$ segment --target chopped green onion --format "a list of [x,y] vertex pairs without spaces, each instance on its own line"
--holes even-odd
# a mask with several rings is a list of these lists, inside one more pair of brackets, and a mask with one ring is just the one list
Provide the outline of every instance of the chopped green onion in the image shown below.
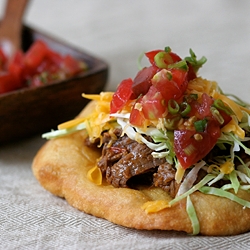
[[184,60],[177,62],[173,64],[169,64],[168,67],[170,69],[182,69],[186,71],[188,70],[188,68],[187,64],[185,60]]
[[144,55],[144,53],[140,53],[142,54],[138,57],[137,63],[138,69],[141,70],[143,68],[141,64],[142,59]]
[[174,115],[172,114],[176,114],[178,113],[180,108],[178,104],[175,100],[172,99],[168,101],[168,110],[170,113],[170,114]]
[[171,64],[173,61],[173,60],[170,54],[163,51],[162,51],[160,52],[159,52],[154,56],[154,60],[157,67],[164,69],[166,69],[170,63]]
[[210,109],[212,114],[217,120],[220,124],[223,124],[224,122],[224,120],[220,113],[215,107],[211,107]]
[[200,226],[198,218],[193,204],[189,195],[187,196],[186,209],[187,213],[191,221],[192,226],[193,230],[193,235],[195,235],[199,234],[200,230]]
[[164,50],[166,53],[170,53],[171,52],[171,48],[168,46],[167,47],[166,46]]
[[204,132],[205,128],[207,124],[207,120],[206,119],[202,119],[204,120],[201,120],[194,122],[194,125],[197,132]]
[[195,152],[196,148],[192,145],[194,144],[190,144],[183,150],[186,155],[189,156],[191,155]]
[[190,64],[191,64],[195,72],[196,74],[201,66],[202,67],[203,64],[207,61],[206,57],[203,56],[200,60],[197,60],[197,58],[195,54],[192,49],[189,50],[190,54],[190,57],[185,57],[185,60]]
[[171,118],[164,118],[164,120],[163,120],[165,128],[169,130],[174,130],[179,122],[181,118],[178,114],[176,115],[170,119]]
[[180,106],[181,110],[180,114],[181,114],[182,117],[184,117],[188,115],[191,110],[191,106],[186,102],[182,102]]
[[223,111],[227,114],[229,115],[233,114],[233,113],[230,107],[226,106],[222,100],[218,99],[216,99],[213,104],[216,108]]
[[198,94],[190,94],[186,96],[184,96],[184,98],[185,102],[189,103],[198,99]]
[[171,71],[167,71],[166,74],[167,79],[170,81],[171,81],[173,76],[172,77],[172,72]]

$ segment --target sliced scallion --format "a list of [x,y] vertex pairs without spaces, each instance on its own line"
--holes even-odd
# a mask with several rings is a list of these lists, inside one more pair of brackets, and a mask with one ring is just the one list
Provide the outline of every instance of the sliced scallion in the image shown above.
[[176,114],[178,113],[180,108],[179,105],[175,100],[171,99],[168,101],[168,110],[170,113],[170,114],[174,115],[172,114]]
[[210,109],[212,114],[217,120],[220,124],[223,124],[224,122],[224,120],[222,116],[218,110],[214,107],[211,107]]
[[213,104],[216,108],[223,111],[227,114],[229,115],[233,114],[232,109],[231,111],[230,107],[226,106],[222,100],[218,99],[216,99]]
[[197,132],[204,132],[205,128],[207,124],[207,120],[205,119],[201,120],[199,120],[194,122],[194,126]]
[[180,113],[182,117],[183,117],[187,116],[190,112],[191,110],[191,106],[186,102],[182,102],[180,106],[181,112]]
[[188,66],[185,60],[183,60],[178,62],[177,62],[173,64],[169,64],[168,67],[170,69],[181,69],[186,71],[188,70]]
[[162,69],[166,69],[167,68],[169,64],[173,63],[173,60],[170,54],[165,52],[166,51],[160,51],[162,52],[158,52],[154,57],[154,61],[157,67]]

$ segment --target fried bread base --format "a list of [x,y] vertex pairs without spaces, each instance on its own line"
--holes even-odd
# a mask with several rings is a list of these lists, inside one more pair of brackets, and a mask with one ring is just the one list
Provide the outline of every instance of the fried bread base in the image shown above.
[[[190,220],[186,211],[186,199],[182,200],[173,206],[156,213],[147,214],[141,207],[146,201],[170,199],[169,195],[160,188],[148,188],[140,190],[135,190],[127,188],[116,188],[105,183],[99,186],[91,182],[87,177],[88,170],[95,166],[97,160],[101,154],[100,150],[91,148],[84,145],[84,139],[86,135],[85,131],[82,131],[60,138],[50,140],[46,142],[38,152],[34,159],[32,166],[33,173],[41,185],[47,190],[53,194],[60,197],[65,198],[70,205],[86,213],[102,218],[106,219],[116,224],[131,228],[149,230],[168,230],[183,231],[191,234],[193,229]],[[250,209],[242,206],[230,200],[212,195],[203,194],[199,192],[196,192],[191,195],[191,199],[195,208],[200,224],[200,234],[205,235],[234,235],[246,232],[250,230]],[[91,102],[79,115],[80,117],[90,113],[93,108],[94,102]],[[241,191],[236,195],[246,200],[250,201],[250,193],[245,191]]]

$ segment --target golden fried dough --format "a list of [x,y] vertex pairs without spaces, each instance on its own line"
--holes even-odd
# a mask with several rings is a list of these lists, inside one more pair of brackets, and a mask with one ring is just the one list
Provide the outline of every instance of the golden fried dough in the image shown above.
[[[150,230],[154,229],[184,231],[188,233],[192,233],[192,225],[186,211],[186,199],[182,200],[175,205],[156,213],[152,213],[148,214],[141,208],[144,203],[152,200],[165,199],[169,200],[169,196],[162,190],[158,188],[148,189],[142,191],[125,188],[114,188],[113,186],[105,184],[98,186],[88,180],[87,173],[95,164],[97,159],[100,155],[100,151],[89,148],[84,145],[85,132],[81,131],[71,135],[48,141],[39,151],[34,159],[32,167],[34,175],[45,189],[57,196],[64,197],[70,205],[80,210],[98,217],[104,218],[114,223],[127,227]],[[200,233],[204,235],[232,235],[242,233],[250,230],[250,209],[244,208],[240,205],[230,200],[210,195],[206,195],[199,192],[195,192],[191,196],[200,224]],[[90,112],[93,107],[93,103],[90,103],[80,115],[82,116]],[[245,199],[250,201],[250,194],[242,191],[238,195]]]

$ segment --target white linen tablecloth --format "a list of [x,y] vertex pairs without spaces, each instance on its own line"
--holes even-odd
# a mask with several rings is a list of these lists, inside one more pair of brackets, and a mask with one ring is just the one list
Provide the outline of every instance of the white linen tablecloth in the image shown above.
[[[128,0],[124,1],[112,0],[32,0],[25,16],[25,23],[67,42],[72,45],[90,52],[108,62],[110,69],[109,79],[105,89],[113,91],[122,79],[135,76],[137,69],[137,58],[143,52],[154,49],[159,49],[169,46],[182,57],[187,56],[191,47],[199,57],[206,56],[208,60],[200,72],[202,76],[208,79],[217,81],[225,92],[237,94],[248,102],[250,93],[249,74],[250,50],[250,0],[212,0],[208,1],[192,0],[187,1],[183,0]],[[0,249],[145,249],[250,249],[250,233],[228,237],[217,237],[189,236],[183,233],[156,231],[139,231],[115,225],[105,220],[85,214],[69,206],[65,200],[54,196],[43,189],[32,175],[31,167],[32,159],[45,140],[37,136],[6,145],[0,147]],[[5,1],[0,0],[0,8],[2,12]]]

